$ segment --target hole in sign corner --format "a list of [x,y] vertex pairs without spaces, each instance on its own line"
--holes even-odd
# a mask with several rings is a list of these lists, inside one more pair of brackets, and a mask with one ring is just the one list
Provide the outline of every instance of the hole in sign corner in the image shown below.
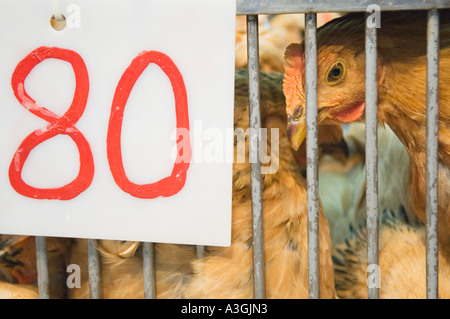
[[57,19],[53,14],[50,20],[51,25],[53,29],[57,31],[61,31],[61,30],[65,29],[66,25],[66,19],[64,15],[61,15],[61,17]]

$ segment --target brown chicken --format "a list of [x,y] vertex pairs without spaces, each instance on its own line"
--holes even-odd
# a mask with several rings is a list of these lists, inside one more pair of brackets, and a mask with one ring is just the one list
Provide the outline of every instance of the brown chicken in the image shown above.
[[[409,158],[403,145],[388,126],[378,129],[378,172],[380,221],[379,244],[380,298],[426,298],[425,227],[411,211],[411,202],[409,194]],[[365,224],[366,213],[365,202],[365,124],[352,122],[344,136],[350,150],[349,161],[341,163],[328,156],[323,158],[319,167],[319,192],[325,215],[328,221],[333,245],[333,259],[337,295],[341,298],[358,298],[367,299],[367,277],[374,269],[367,269],[367,236]],[[439,298],[446,299],[450,298],[450,256],[446,255],[446,250],[439,249]]]
[[[37,277],[35,236],[0,235],[0,298],[37,298]],[[49,293],[51,298],[64,298],[67,296],[66,289],[66,269],[72,240],[67,238],[47,237],[47,249],[49,280]]]
[[[381,12],[381,27],[378,31],[378,121],[389,125],[404,145],[410,159],[410,180],[413,209],[421,221],[425,221],[426,190],[425,183],[426,148],[426,41],[427,11],[389,12]],[[365,13],[351,13],[341,18],[335,19],[317,30],[318,51],[318,118],[320,123],[352,122],[363,117],[365,105]],[[447,89],[450,82],[450,10],[440,10],[439,119],[439,238],[442,249],[450,249],[450,90]],[[285,53],[285,59],[288,65],[285,71],[284,90],[289,118],[288,131],[292,146],[297,149],[305,135],[304,46],[299,44],[290,44]]]
[[[379,258],[380,290],[380,299],[426,299],[426,265],[425,261],[426,249],[426,230],[424,225],[416,219],[409,219],[407,214],[401,206],[398,212],[384,211],[381,215],[379,242],[380,248]],[[333,260],[335,271],[336,290],[339,298],[367,299],[367,230],[363,223],[359,228],[352,228],[352,233],[345,241],[335,247],[333,253]],[[450,298],[450,260],[448,254],[445,250],[439,250],[439,273],[438,296],[441,300]]]
[[[306,185],[304,177],[300,174],[302,165],[297,161],[305,155],[290,149],[286,133],[286,120],[284,98],[282,90],[283,73],[261,73],[261,114],[262,126],[268,128],[279,128],[279,153],[277,148],[271,148],[271,137],[268,133],[269,154],[273,156],[272,161],[278,161],[278,172],[263,175],[263,213],[266,284],[266,298],[307,298],[308,294]],[[246,144],[246,162],[233,164],[232,238],[230,247],[205,247],[204,258],[196,259],[195,246],[163,244],[155,244],[156,256],[156,293],[158,298],[253,298],[252,233],[250,167],[248,160],[248,138]],[[142,261],[140,249],[132,242],[102,241],[98,244],[102,263],[102,292],[104,298],[140,298],[144,296],[143,290]],[[335,293],[331,253],[332,249],[327,221],[320,210],[320,292],[322,298],[335,298]],[[239,69],[236,73],[235,90],[235,128],[247,129],[249,124],[247,72]],[[342,141],[342,129],[338,126],[322,126],[319,134],[323,152],[331,152],[339,157],[346,153],[345,145]],[[88,283],[86,277],[81,289],[71,289],[71,298],[89,298]],[[71,261],[80,264],[86,259],[84,244],[75,249],[76,255]],[[82,267],[82,273],[86,273],[87,265]],[[235,140],[235,154],[237,145]]]

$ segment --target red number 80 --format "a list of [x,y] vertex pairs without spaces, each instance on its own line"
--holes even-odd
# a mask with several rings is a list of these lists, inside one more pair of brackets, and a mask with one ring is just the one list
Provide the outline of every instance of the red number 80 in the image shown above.
[[[89,187],[94,175],[94,164],[91,150],[89,144],[83,135],[74,125],[82,115],[86,106],[89,89],[89,80],[87,70],[83,60],[75,51],[53,47],[40,47],[29,54],[18,64],[12,76],[11,84],[15,95],[19,102],[29,111],[39,117],[49,122],[45,128],[34,131],[24,139],[15,153],[11,162],[9,170],[9,176],[12,187],[20,194],[27,197],[39,199],[53,199],[68,200],[77,196]],[[133,196],[141,198],[155,198],[159,196],[167,197],[178,193],[184,186],[190,159],[190,140],[184,141],[183,158],[179,152],[171,175],[155,183],[139,185],[128,180],[123,167],[120,141],[123,115],[124,109],[130,93],[136,81],[147,66],[151,63],[156,63],[165,73],[169,77],[174,91],[177,123],[177,130],[182,129],[189,131],[189,123],[187,97],[183,77],[171,59],[165,54],[155,51],[144,51],[135,58],[124,73],[117,86],[112,105],[107,137],[107,152],[110,168],[115,181],[122,190]],[[80,154],[80,167],[78,175],[73,181],[66,185],[58,188],[35,188],[24,182],[21,176],[22,170],[28,155],[35,146],[59,134],[66,134],[75,142]],[[74,97],[71,105],[64,115],[60,117],[43,107],[38,106],[25,90],[24,83],[28,75],[36,65],[48,58],[60,59],[70,63],[74,71],[76,83]]]

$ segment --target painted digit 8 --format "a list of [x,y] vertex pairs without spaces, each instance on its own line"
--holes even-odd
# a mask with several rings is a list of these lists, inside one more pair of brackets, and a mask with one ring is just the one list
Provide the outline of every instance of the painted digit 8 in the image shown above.
[[[94,175],[94,165],[92,153],[89,144],[81,132],[74,126],[85,110],[89,89],[89,82],[87,70],[83,60],[75,51],[53,47],[39,47],[24,58],[17,66],[12,76],[11,84],[15,95],[19,102],[29,111],[35,115],[49,122],[47,126],[33,132],[24,139],[14,155],[9,168],[9,176],[12,187],[20,194],[27,197],[39,199],[52,199],[69,200],[77,196],[89,187]],[[77,177],[67,185],[56,188],[35,188],[24,182],[21,175],[24,164],[29,154],[36,146],[59,134],[68,135],[75,143],[79,151],[80,159],[80,168]],[[76,83],[74,96],[71,106],[62,116],[58,116],[45,108],[38,105],[27,93],[24,86],[25,79],[37,64],[49,58],[59,59],[71,63],[74,72]]]

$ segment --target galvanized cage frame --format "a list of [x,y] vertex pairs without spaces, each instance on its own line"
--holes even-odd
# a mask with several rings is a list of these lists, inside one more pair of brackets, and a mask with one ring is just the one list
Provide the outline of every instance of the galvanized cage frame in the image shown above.
[[[318,140],[317,121],[317,71],[316,12],[366,12],[368,5],[375,4],[382,10],[428,10],[427,39],[427,73],[426,186],[427,195],[426,216],[426,297],[435,300],[438,296],[438,248],[437,235],[438,213],[438,126],[439,40],[439,9],[450,8],[450,0],[358,0],[313,0],[236,0],[237,15],[247,15],[248,72],[249,82],[249,108],[250,126],[253,133],[250,137],[250,153],[259,154],[258,132],[261,125],[260,117],[258,15],[264,14],[305,13],[305,32],[307,152],[308,240],[309,298],[316,298],[320,296],[319,286],[318,223],[319,213],[317,147]],[[377,29],[366,26],[366,45],[366,169],[368,264],[378,264],[378,185],[377,110]],[[259,299],[265,298],[263,226],[262,221],[262,198],[261,165],[258,155],[254,157],[258,159],[251,167],[254,288],[254,298]],[[36,237],[36,246],[39,296],[43,299],[49,298],[49,280],[46,237]],[[95,239],[88,239],[88,253],[90,297],[94,299],[101,298],[100,263]],[[153,243],[143,243],[143,261],[145,298],[156,298],[156,286]],[[379,299],[379,288],[368,287],[368,299]],[[204,246],[197,246],[197,257],[202,257]]]

